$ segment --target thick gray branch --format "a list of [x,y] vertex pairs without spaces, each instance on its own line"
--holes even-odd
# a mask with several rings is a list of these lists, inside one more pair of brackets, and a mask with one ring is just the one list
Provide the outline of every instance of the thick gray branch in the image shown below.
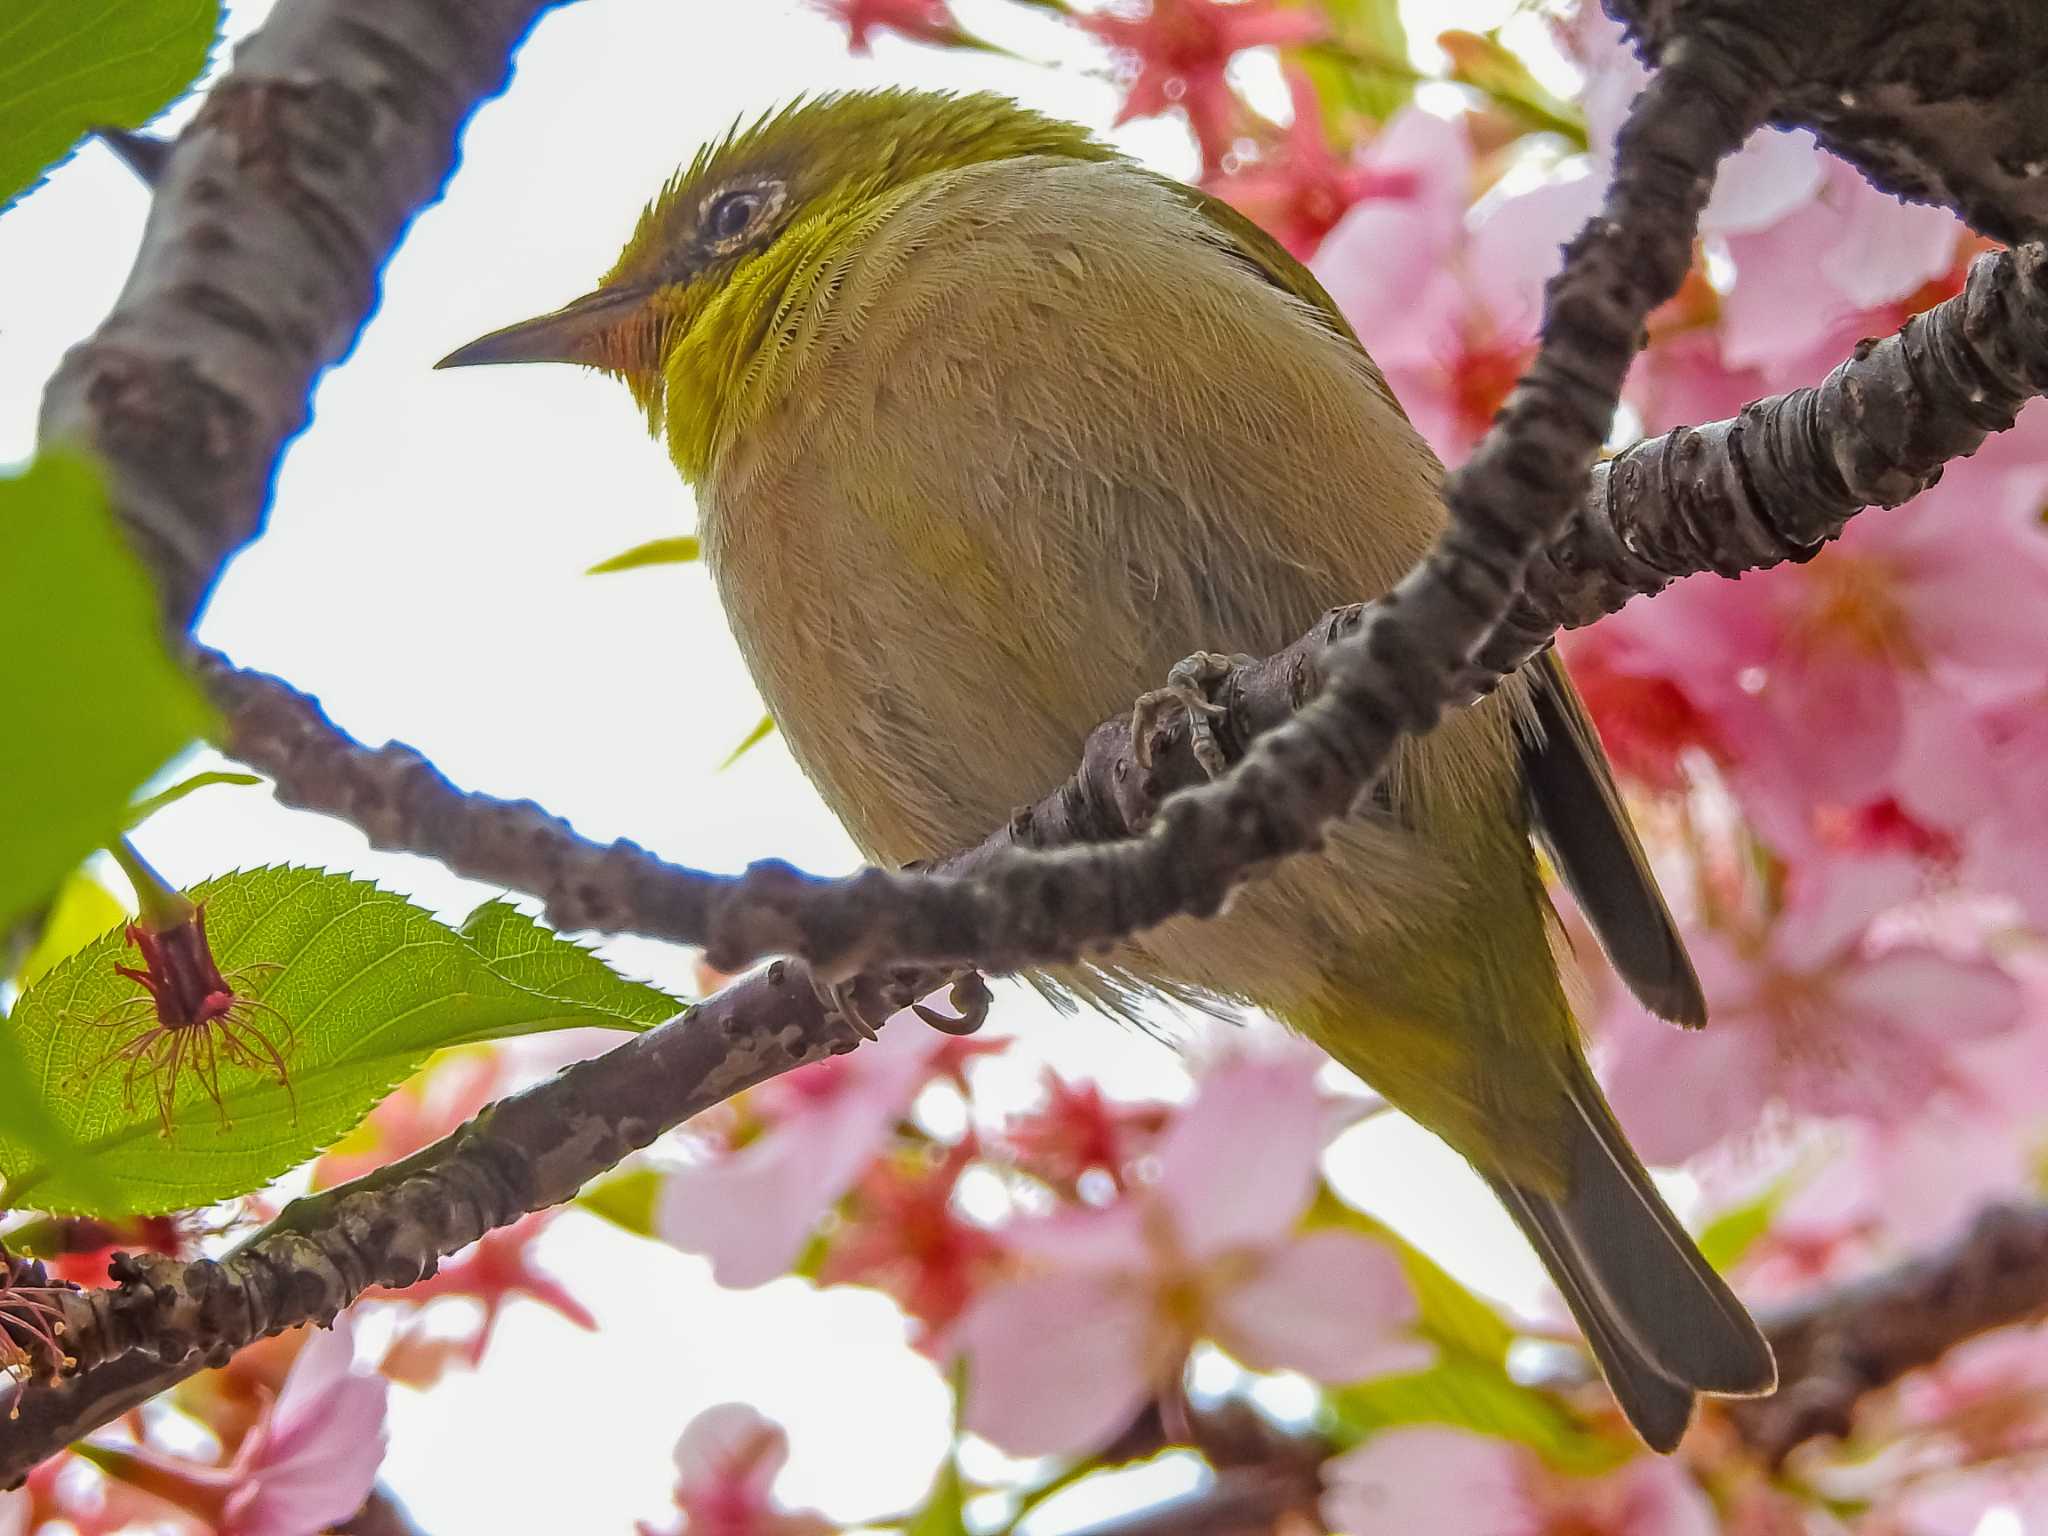
[[189,623],[226,559],[259,531],[282,448],[305,424],[315,377],[345,353],[375,303],[377,276],[411,218],[438,193],[453,165],[459,130],[478,102],[504,88],[512,51],[552,0],[289,0],[237,50],[234,69],[213,88],[158,170],[150,215],[128,284],[98,332],[69,353],[45,391],[41,436],[89,445],[109,475],[115,508],[153,572],[172,622]]
[[1899,196],[1954,207],[1978,230],[2009,245],[2048,238],[2048,6],[2033,0],[1679,0],[1603,0],[1609,13],[1628,25],[1647,61],[1655,61],[1676,38],[1710,29],[1738,33],[1799,63],[1771,120],[1781,126],[1811,128],[1826,147],[1858,166],[1874,184]]
[[[1531,582],[1458,685],[1477,693],[1549,640],[1553,628],[1580,626],[1697,571],[1730,574],[1807,557],[1865,505],[1897,505],[1937,481],[1945,464],[2011,424],[2021,406],[2048,386],[2048,257],[2038,245],[1979,257],[1962,294],[1911,320],[1895,335],[1861,346],[1819,386],[1752,403],[1738,417],[1649,439],[1596,468],[1571,523],[1533,561]],[[226,750],[272,776],[283,802],[344,817],[378,845],[434,856],[461,874],[539,895],[556,926],[706,943],[719,902],[734,900],[735,881],[670,864],[632,843],[592,844],[535,803],[462,793],[416,750],[395,743],[369,750],[336,731],[315,702],[274,678],[237,670],[213,652],[200,654],[197,668],[227,720]],[[979,844],[936,867],[944,890],[1004,868],[1015,851],[1112,841],[1145,832],[1170,795],[1206,783],[1181,719],[1162,729],[1140,768],[1127,713],[1103,722],[1087,739],[1075,775]],[[1230,710],[1219,735],[1233,754],[1286,720],[1323,686],[1334,642],[1357,631],[1368,608],[1337,609],[1280,654],[1239,660],[1214,694]],[[1041,941],[1069,948],[1092,936],[1048,907],[1036,915]],[[866,881],[878,914],[916,877],[881,885],[873,874],[816,887],[844,894]],[[931,976],[896,977],[898,997],[929,989]],[[780,868],[764,879],[804,889],[805,878]],[[936,941],[925,936],[911,950],[929,956]],[[856,927],[871,919],[856,906],[846,919]]]
[[158,1255],[119,1255],[112,1270],[116,1287],[66,1295],[64,1342],[79,1372],[57,1383],[19,1387],[13,1404],[0,1404],[0,1487],[19,1481],[40,1458],[205,1365],[222,1363],[241,1345],[308,1321],[325,1322],[372,1286],[403,1287],[435,1272],[440,1259],[527,1212],[566,1202],[589,1180],[677,1124],[759,1081],[852,1048],[859,1037],[829,1018],[801,966],[776,963],[740,980],[672,1021],[488,1108],[439,1143],[352,1183],[297,1200],[225,1259],[185,1262]]

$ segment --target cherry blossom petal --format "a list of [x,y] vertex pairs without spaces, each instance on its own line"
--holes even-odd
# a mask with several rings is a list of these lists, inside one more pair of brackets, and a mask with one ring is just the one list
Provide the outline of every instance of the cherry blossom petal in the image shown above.
[[1753,1016],[1716,1009],[1709,997],[1710,1028],[1685,1032],[1630,1007],[1625,1021],[1604,1031],[1609,1044],[1605,1077],[1608,1094],[1638,1153],[1651,1164],[1676,1165],[1727,1135],[1755,1125],[1772,1091],[1774,1054],[1766,1026]]
[[1703,234],[1724,236],[1749,233],[1767,228],[1818,194],[1827,177],[1827,157],[1807,130],[1785,131],[1767,128],[1756,131],[1718,170],[1713,192],[1700,220]]
[[1104,1274],[1143,1274],[1153,1267],[1154,1255],[1145,1231],[1146,1213],[1142,1200],[1127,1198],[1104,1208],[1063,1207],[1043,1217],[1017,1219],[996,1233],[1005,1248],[1016,1257],[1038,1261],[1050,1267]]
[[1384,1246],[1356,1233],[1326,1229],[1310,1232],[1271,1251],[1247,1280],[1227,1289],[1212,1302],[1210,1321],[1215,1341],[1253,1370],[1296,1370],[1324,1382],[1341,1383],[1396,1370],[1418,1369],[1430,1362],[1434,1352],[1404,1332],[1418,1314],[1417,1303],[1398,1260]]
[[771,1488],[790,1455],[784,1429],[748,1404],[728,1402],[705,1408],[687,1424],[674,1449],[673,1458],[678,1476],[677,1501],[684,1504],[716,1496],[752,1507],[768,1507]]
[[1290,1230],[1311,1196],[1329,1123],[1315,1080],[1318,1065],[1304,1056],[1292,1054],[1283,1059],[1244,1057],[1218,1064],[1199,1084],[1196,1093],[1159,1142],[1157,1196],[1174,1217],[1180,1243],[1190,1257],[1199,1261],[1238,1247],[1267,1245]]
[[1710,1501],[1697,1482],[1683,1470],[1682,1462],[1654,1457],[1641,1457],[1591,1484],[1565,1484],[1586,1490],[1586,1507],[1581,1515],[1583,1526],[1610,1532],[1615,1536],[1715,1536],[1721,1527]]
[[1472,296],[1486,310],[1499,334],[1533,340],[1542,315],[1543,285],[1562,267],[1562,249],[1597,209],[1606,184],[1603,178],[1590,174],[1546,182],[1528,190],[1484,205],[1474,218],[1465,262]]
[[954,1335],[968,1364],[963,1426],[1014,1455],[1080,1454],[1101,1447],[1130,1424],[1152,1391],[1144,1357],[1151,1321],[1145,1297],[1135,1288],[1074,1272],[1024,1278],[992,1289],[976,1302]]
[[787,1272],[822,1219],[850,1189],[889,1140],[945,1039],[933,1030],[885,1031],[882,1038],[847,1057],[780,1079],[782,1118],[736,1153],[673,1170],[664,1181],[656,1219],[657,1232],[675,1246],[708,1256],[719,1284],[739,1288],[761,1285]]
[[1941,1045],[1980,1040],[2003,1034],[2018,1022],[2026,997],[2020,982],[2002,966],[1989,960],[1956,958],[1927,947],[1899,948],[1858,965],[1838,983],[1837,994],[1848,1007],[1885,1020],[1903,1035],[1924,1035]]
[[1828,198],[1835,204],[1840,234],[1819,261],[1819,271],[1854,307],[1869,308],[1902,298],[1949,270],[1962,229],[1953,215],[1938,205],[1906,203],[1877,189],[1846,164],[1836,161],[1829,166]]
[[1736,282],[1722,298],[1722,343],[1724,360],[1733,367],[1781,365],[1814,349],[1853,306],[1833,287],[1814,283],[1813,252],[1832,247],[1842,222],[1834,210],[1813,200],[1764,229],[1731,237],[1727,243],[1736,267]]
[[1815,971],[1824,967],[1861,940],[1873,919],[1919,893],[1925,879],[1919,862],[1905,853],[1879,852],[1836,857],[1817,857],[1801,864],[1792,876],[1785,908],[1772,931],[1771,948],[1776,961],[1791,971]]
[[387,1384],[382,1377],[355,1370],[353,1332],[344,1315],[331,1330],[317,1331],[302,1348],[268,1414],[244,1442],[234,1463],[236,1486],[227,1499],[228,1527],[233,1536],[305,1536],[351,1516],[368,1497],[384,1455]]
[[1544,1519],[1525,1493],[1525,1453],[1508,1443],[1445,1429],[1417,1428],[1386,1431],[1325,1464],[1322,1514],[1331,1531],[1342,1536],[1531,1536],[1544,1528]]

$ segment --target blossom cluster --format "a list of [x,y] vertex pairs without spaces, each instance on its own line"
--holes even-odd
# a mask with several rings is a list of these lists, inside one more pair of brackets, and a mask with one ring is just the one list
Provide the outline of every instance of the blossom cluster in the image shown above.
[[[2048,1371],[2023,1332],[1986,1336],[1865,1405],[1849,1446],[1768,1474],[1713,1411],[1674,1459],[1645,1456],[1596,1386],[1524,1361],[1512,1341],[1563,1337],[1543,1318],[1511,1318],[1338,1195],[1325,1171],[1330,1144],[1381,1108],[1300,1045],[1258,1030],[1201,1061],[1186,1094],[1131,1101],[1041,1065],[1028,1036],[947,1038],[903,1016],[855,1053],[775,1078],[686,1127],[585,1203],[647,1238],[705,1257],[720,1284],[750,1288],[786,1276],[882,1291],[901,1309],[907,1343],[957,1388],[960,1434],[1023,1461],[968,1488],[942,1474],[931,1498],[1020,1501],[1173,1443],[1226,1463],[1218,1401],[1312,1403],[1267,1428],[1321,1466],[1320,1525],[1353,1536],[1426,1529],[1452,1536],[1690,1536],[1867,1530],[1940,1536],[2048,1522]],[[1600,1070],[1633,1141],[1649,1160],[1689,1172],[1709,1250],[1759,1306],[1847,1279],[1943,1240],[1987,1200],[2039,1192],[2048,1072],[2048,530],[2048,418],[2033,411],[1913,503],[1862,517],[1813,559],[1731,581],[1697,577],[1560,642],[1622,779],[1707,991],[1710,1025],[1685,1035],[1643,1014],[1575,932]],[[1447,463],[1471,451],[1534,350],[1544,283],[1598,198],[1641,67],[1594,5],[1523,20],[1513,38],[1450,32],[1418,67],[1387,6],[1244,0],[1017,0],[1091,41],[1118,79],[1124,118],[1170,115],[1185,124],[1204,189],[1237,205],[1312,268]],[[418,1286],[369,1297],[335,1329],[266,1342],[0,1496],[0,1529],[167,1527],[296,1536],[345,1520],[374,1487],[389,1383],[424,1389],[485,1359],[514,1301],[595,1327],[577,1280],[534,1259],[547,1212],[485,1237]],[[1883,196],[1803,135],[1764,131],[1725,167],[1682,290],[1654,315],[1613,432],[1616,446],[1816,382],[1855,346],[1955,293],[1983,243],[1946,214]],[[754,1407],[729,1402],[680,1427],[673,1508],[643,1533],[816,1536],[833,1523],[776,1497],[788,1439]],[[314,1167],[316,1186],[348,1179],[428,1145],[507,1086],[507,1056],[486,1048],[445,1055]],[[36,1232],[57,1280],[100,1284],[113,1246],[193,1254],[210,1234],[191,1217],[110,1226],[52,1221]],[[900,44],[1000,52],[941,0],[822,0],[858,51]],[[209,1459],[158,1434],[163,1411],[200,1424],[219,1451]],[[878,1513],[874,1523],[963,1530],[958,1509]],[[1037,1084],[1023,1108],[986,1091],[995,1075]]]

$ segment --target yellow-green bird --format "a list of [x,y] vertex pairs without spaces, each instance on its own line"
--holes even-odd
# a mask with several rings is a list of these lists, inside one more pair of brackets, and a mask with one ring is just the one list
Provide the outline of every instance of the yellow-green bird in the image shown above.
[[[1329,607],[1384,593],[1426,549],[1441,526],[1440,467],[1326,293],[1278,244],[1222,202],[1141,168],[1078,128],[993,97],[881,90],[800,101],[707,148],[663,188],[594,293],[459,349],[446,365],[524,361],[584,363],[621,377],[699,498],[703,550],[742,650],[790,750],[869,857],[894,866],[971,846],[1072,771],[1085,735],[1198,650],[1266,654],[1296,639]],[[1301,1032],[1465,1156],[1497,1192],[1558,1283],[1630,1421],[1659,1450],[1677,1444],[1697,1394],[1758,1394],[1775,1384],[1770,1347],[1661,1201],[1595,1084],[1561,980],[1560,938],[1529,839],[1542,838],[1622,976],[1652,1010],[1685,1025],[1704,1021],[1698,984],[1567,675],[1545,656],[1491,698],[1403,749],[1376,802],[1308,856],[1245,888],[1220,919],[1170,922],[1095,963],[1047,972],[1039,983],[1115,1010],[1155,997],[1258,1006]]]

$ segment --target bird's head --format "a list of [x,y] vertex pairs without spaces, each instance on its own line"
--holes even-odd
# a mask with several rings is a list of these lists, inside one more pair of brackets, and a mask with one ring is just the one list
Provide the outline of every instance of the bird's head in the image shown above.
[[437,367],[514,362],[566,362],[597,368],[623,379],[658,433],[665,423],[687,474],[676,431],[683,419],[717,414],[725,401],[678,397],[681,371],[701,386],[706,370],[678,370],[670,365],[686,348],[722,359],[707,375],[714,380],[749,367],[794,277],[841,249],[892,196],[928,175],[994,160],[1038,154],[1100,160],[1115,154],[1080,127],[1043,116],[998,96],[891,90],[830,94],[797,101],[704,148],[648,205],[616,263],[593,291],[546,315],[499,329],[449,354]]

